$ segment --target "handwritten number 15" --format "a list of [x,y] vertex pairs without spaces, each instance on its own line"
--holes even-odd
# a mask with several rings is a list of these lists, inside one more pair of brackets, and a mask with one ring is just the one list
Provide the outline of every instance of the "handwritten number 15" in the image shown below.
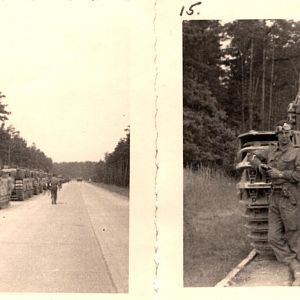
[[[196,3],[195,3],[191,5],[190,6],[188,9],[187,11],[186,9],[186,14],[190,16],[193,15],[194,11],[194,7],[198,5],[201,5],[202,2],[198,2]],[[182,16],[184,12],[185,8],[185,6],[182,6],[182,8],[180,12],[180,16]],[[198,13],[199,15],[199,12]]]

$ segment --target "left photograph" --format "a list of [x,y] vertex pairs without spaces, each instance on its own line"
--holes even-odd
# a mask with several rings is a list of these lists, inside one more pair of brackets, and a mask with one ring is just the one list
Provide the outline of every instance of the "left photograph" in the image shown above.
[[0,292],[83,293],[128,293],[129,231],[130,131],[129,104],[129,70],[130,28],[124,15],[125,3],[122,9],[114,10],[100,2],[78,3],[64,0],[60,3],[25,1],[17,3],[13,2],[0,2],[0,34],[1,38],[0,61],[0,254]]

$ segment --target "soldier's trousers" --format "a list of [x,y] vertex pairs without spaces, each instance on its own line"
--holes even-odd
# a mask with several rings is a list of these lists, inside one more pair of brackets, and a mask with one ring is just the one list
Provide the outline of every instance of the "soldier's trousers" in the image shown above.
[[278,190],[273,192],[270,200],[269,211],[269,222],[268,241],[273,250],[278,261],[288,264],[294,259],[300,260],[300,202],[296,197],[283,195],[282,191]]
[[57,198],[57,189],[52,189],[51,192],[51,196],[52,204],[56,204]]

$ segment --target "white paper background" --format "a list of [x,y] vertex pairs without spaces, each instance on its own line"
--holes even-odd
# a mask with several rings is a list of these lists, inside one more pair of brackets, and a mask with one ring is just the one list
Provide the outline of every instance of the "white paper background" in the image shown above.
[[[155,201],[155,140],[156,136],[155,125],[155,103],[154,80],[157,67],[158,73],[157,81],[158,111],[157,115],[158,137],[158,159],[159,167],[157,179],[157,185],[159,209],[157,215],[159,235],[158,235],[160,263],[158,273],[160,299],[255,299],[281,299],[285,297],[295,296],[300,292],[299,288],[228,288],[224,289],[208,288],[183,288],[183,240],[182,155],[182,32],[181,22],[184,18],[179,16],[182,5],[189,6],[193,1],[166,0],[156,1],[143,0],[129,1],[130,7],[129,11],[125,11],[132,26],[131,36],[130,71],[130,100],[131,132],[131,173],[130,196],[130,243],[129,294],[123,295],[91,294],[87,295],[77,294],[68,295],[64,294],[8,294],[2,294],[1,297],[7,298],[54,299],[76,298],[101,299],[154,299],[155,293],[152,286],[155,274],[154,253],[155,228],[154,223]],[[271,18],[297,19],[300,14],[300,2],[295,0],[273,1],[203,0],[200,9],[200,15],[191,17],[204,19]],[[103,0],[103,6],[107,5],[107,15],[112,7]],[[154,35],[155,6],[157,15],[155,25],[157,35]],[[155,40],[157,53],[157,65],[154,65],[155,53]],[[119,9],[118,4],[117,0],[113,9]],[[87,5],[91,5],[92,0],[86,0]],[[119,66],[112,66],[112,72]],[[108,34],[119,34],[116,32]]]

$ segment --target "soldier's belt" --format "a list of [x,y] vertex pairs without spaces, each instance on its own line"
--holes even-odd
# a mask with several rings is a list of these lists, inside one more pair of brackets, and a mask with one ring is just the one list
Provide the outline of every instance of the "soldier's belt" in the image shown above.
[[279,194],[284,197],[287,198],[291,197],[290,196],[289,191],[288,193],[287,185],[285,184],[281,185],[273,185],[272,187],[272,191],[273,195],[275,193]]
[[272,190],[276,190],[274,191],[278,190],[278,191],[283,189],[283,185],[281,184],[279,185],[272,185]]

